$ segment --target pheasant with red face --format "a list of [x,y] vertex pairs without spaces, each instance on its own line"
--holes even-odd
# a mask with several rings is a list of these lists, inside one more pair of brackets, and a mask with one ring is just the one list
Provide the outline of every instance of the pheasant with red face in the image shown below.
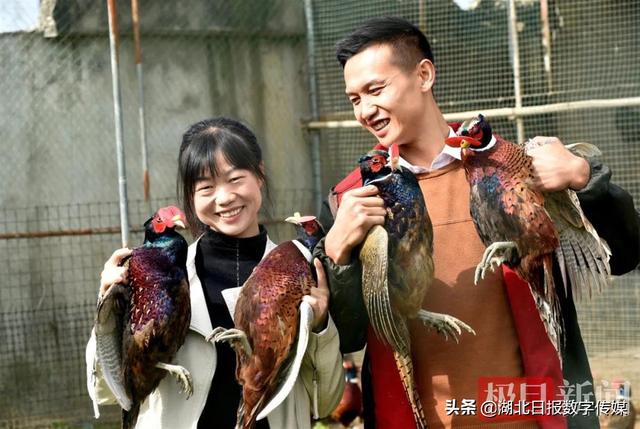
[[362,245],[359,256],[362,266],[362,279],[363,297],[372,328],[381,340],[392,347],[397,367],[418,427],[426,427],[426,422],[413,378],[410,337],[407,320],[416,318],[426,325],[435,328],[447,337],[451,336],[457,340],[463,329],[473,333],[471,327],[451,316],[422,310],[423,299],[434,278],[434,267],[432,257],[433,243],[433,230],[424,199],[416,178],[412,173],[398,164],[399,158],[397,145],[391,145],[391,161],[386,151],[374,150],[362,157],[359,162],[363,185],[373,184],[378,188],[380,196],[384,201],[387,212],[384,226],[377,225],[371,228]]
[[[544,194],[533,187],[534,180],[531,159],[525,148],[502,139],[493,135],[489,123],[481,115],[464,123],[457,132],[458,136],[445,139],[448,145],[462,148],[462,160],[468,181],[471,187],[470,200],[471,214],[480,237],[487,248],[476,270],[475,281],[483,278],[486,271],[503,263],[515,269],[521,278],[528,282],[550,338],[559,352],[562,329],[560,312],[552,270],[554,251],[558,260],[566,292],[567,284],[571,284],[573,296],[581,296],[581,289],[602,288],[608,281],[610,270],[608,262],[610,253],[606,243],[600,239],[592,226],[582,212],[575,192],[568,190]],[[572,148],[578,154],[593,152],[591,145],[581,144]]]
[[236,377],[242,386],[242,398],[238,410],[237,427],[245,429],[255,427],[256,421],[265,417],[286,398],[297,378],[313,321],[313,311],[310,305],[303,300],[303,296],[310,294],[311,288],[316,286],[316,280],[310,266],[312,250],[325,233],[314,216],[300,217],[298,213],[285,221],[296,224],[297,239],[280,244],[270,252],[255,268],[242,287],[235,306],[234,317],[234,329],[215,328],[208,340],[229,342],[236,351],[237,361]]
[[128,260],[129,284],[113,284],[99,301],[95,324],[97,360],[107,383],[122,409],[122,427],[126,429],[135,427],[141,404],[169,372],[175,375],[189,396],[192,391],[192,383],[188,371],[182,367],[170,363],[185,339],[190,321],[190,298],[186,267],[187,241],[174,229],[178,226],[185,228],[185,216],[177,207],[169,206],[158,210],[150,220],[145,223],[145,240],[143,245],[133,250]]

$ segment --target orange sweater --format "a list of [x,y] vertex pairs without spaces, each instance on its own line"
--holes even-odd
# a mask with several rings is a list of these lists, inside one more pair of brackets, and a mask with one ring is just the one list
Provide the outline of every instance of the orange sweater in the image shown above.
[[[411,340],[415,373],[421,399],[430,429],[445,427],[465,427],[488,423],[479,420],[477,416],[447,416],[445,412],[445,400],[457,398],[458,404],[464,399],[476,399],[478,406],[485,398],[477,398],[477,383],[480,376],[505,376],[522,377],[523,372],[517,336],[502,279],[502,272],[491,273],[477,285],[473,284],[475,267],[482,257],[485,247],[479,238],[470,215],[469,204],[469,188],[461,162],[455,162],[439,170],[417,176],[434,228],[434,247],[435,279],[425,296],[422,307],[430,311],[449,314],[465,322],[475,330],[476,336],[463,332],[458,343],[444,338],[433,330],[428,330],[419,322],[414,322],[411,331]],[[538,427],[535,423],[518,422],[517,427]],[[513,427],[513,423],[503,423],[497,427]]]
[[[434,227],[434,247],[435,281],[424,297],[423,306],[427,310],[448,313],[468,324],[477,332],[476,337],[464,331],[458,344],[451,340],[447,342],[439,335],[416,322],[410,326],[415,378],[430,429],[445,428],[475,428],[488,425],[497,428],[533,428],[554,429],[567,427],[566,416],[558,415],[535,422],[519,420],[490,423],[475,416],[446,416],[445,406],[446,400],[456,399],[459,407],[463,399],[476,399],[477,413],[481,404],[487,398],[477,397],[478,377],[506,376],[515,377],[525,376],[550,377],[556,387],[562,385],[563,379],[557,355],[547,337],[527,285],[511,270],[504,266],[496,273],[491,273],[477,286],[473,284],[474,271],[481,258],[485,248],[478,235],[470,215],[469,188],[461,162],[457,161],[437,171],[417,175]],[[412,426],[413,416],[397,372],[391,349],[384,346],[369,327],[367,341],[373,409],[376,427],[402,429]],[[355,169],[332,190],[338,205],[344,192],[362,185],[359,170]],[[562,399],[561,395],[556,392],[553,399]]]

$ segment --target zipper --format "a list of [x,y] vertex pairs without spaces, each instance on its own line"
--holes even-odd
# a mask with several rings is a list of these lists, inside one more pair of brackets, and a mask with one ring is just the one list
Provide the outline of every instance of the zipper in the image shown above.
[[318,404],[318,376],[316,369],[314,365],[313,372],[313,415],[314,419],[319,419]]

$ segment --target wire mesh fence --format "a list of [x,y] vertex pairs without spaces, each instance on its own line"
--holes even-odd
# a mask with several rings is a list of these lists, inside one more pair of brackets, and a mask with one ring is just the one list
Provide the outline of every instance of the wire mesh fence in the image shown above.
[[[3,148],[0,199],[0,428],[63,427],[115,427],[120,420],[116,408],[107,408],[100,421],[95,421],[85,385],[84,350],[93,321],[100,269],[113,250],[121,246],[114,122],[114,104],[106,1],[76,0],[7,0],[0,5],[0,139]],[[145,202],[139,115],[139,84],[134,56],[131,1],[116,1],[119,30],[119,68],[129,218],[132,230],[130,245],[142,242],[141,225],[157,207],[176,202],[177,157],[181,136],[189,124],[211,116],[224,115],[240,119],[254,130],[262,147],[270,189],[260,216],[274,241],[292,237],[292,227],[278,222],[295,211],[312,212],[311,156],[300,121],[308,110],[303,4],[296,1],[270,0],[139,2],[145,120],[151,199]]]
[[[0,201],[0,429],[42,427],[101,427],[119,421],[114,408],[94,422],[85,386],[84,349],[91,327],[101,266],[115,248],[120,247],[113,105],[106,3],[87,0],[4,1],[0,9],[0,141],[3,147]],[[265,0],[145,2],[140,2],[145,115],[152,201],[144,202],[138,115],[138,84],[134,62],[129,1],[117,1],[121,36],[120,59],[127,178],[132,246],[142,241],[140,226],[155,207],[175,202],[176,157],[180,138],[187,125],[203,118],[221,114],[240,118],[255,130],[262,144],[272,188],[261,217],[275,242],[291,236],[291,230],[277,222],[294,211],[313,211],[312,159],[300,121],[309,117],[304,5],[300,0]],[[319,119],[351,119],[340,68],[332,53],[335,42],[366,18],[388,15],[405,17],[423,28],[433,43],[438,73],[435,94],[445,113],[515,106],[506,0],[481,0],[475,9],[464,11],[452,1],[384,0],[315,0],[312,4]],[[541,20],[541,1],[516,1],[524,107],[564,102],[597,99],[624,99],[640,96],[638,47],[640,7],[634,0],[573,2],[548,0],[548,21]],[[566,142],[589,141],[598,145],[614,172],[614,181],[628,189],[639,203],[640,146],[634,140],[640,130],[640,107],[618,107],[531,115],[523,118],[524,135],[558,135]],[[640,341],[632,328],[640,322],[640,277],[635,273],[617,280],[616,285],[590,302],[580,303],[580,316],[587,346],[600,376],[624,376],[640,383],[640,375],[623,368],[640,354]],[[353,167],[357,158],[375,142],[360,128],[320,129],[323,193]],[[517,139],[517,127],[511,117],[490,118],[495,129],[507,138]],[[545,50],[544,29],[548,29],[549,49]],[[620,374],[607,373],[613,365]]]
[[[518,52],[521,95],[519,101],[514,86],[514,39],[509,35],[509,0],[368,1],[366,5],[356,0],[325,0],[312,2],[319,116],[312,127],[320,135],[323,185],[327,189],[355,167],[358,157],[375,144],[375,138],[352,122],[351,107],[345,95],[342,70],[334,54],[334,44],[367,18],[397,15],[411,21],[427,34],[434,52],[436,69],[435,96],[445,115],[455,116],[461,112],[486,113],[495,131],[513,141],[518,141],[518,117],[526,139],[537,135],[558,136],[566,143],[585,141],[596,144],[603,152],[602,160],[613,170],[613,181],[631,192],[637,205],[640,201],[640,146],[634,137],[640,130],[640,76],[637,72],[640,63],[636,53],[640,45],[640,3],[631,0],[612,2],[597,0],[578,2],[555,0],[515,0],[515,33]],[[615,280],[614,285],[593,299],[578,302],[579,317],[593,372],[597,379],[623,378],[640,384],[640,337],[634,329],[640,322],[640,273],[636,270]],[[496,109],[513,108],[522,105],[522,116],[508,115]],[[576,103],[591,106],[585,109],[576,108]],[[612,103],[605,108],[600,99]]]

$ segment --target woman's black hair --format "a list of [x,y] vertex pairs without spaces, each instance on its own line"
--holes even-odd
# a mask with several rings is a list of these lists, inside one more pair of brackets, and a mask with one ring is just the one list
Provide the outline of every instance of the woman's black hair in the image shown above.
[[198,122],[190,126],[183,135],[178,160],[178,193],[193,236],[197,237],[205,231],[207,226],[200,221],[196,215],[193,198],[197,181],[208,171],[213,178],[218,175],[218,169],[215,159],[216,152],[220,152],[233,167],[251,171],[262,183],[268,197],[268,182],[264,170],[262,152],[255,135],[252,131],[239,121],[224,117],[216,117]]

